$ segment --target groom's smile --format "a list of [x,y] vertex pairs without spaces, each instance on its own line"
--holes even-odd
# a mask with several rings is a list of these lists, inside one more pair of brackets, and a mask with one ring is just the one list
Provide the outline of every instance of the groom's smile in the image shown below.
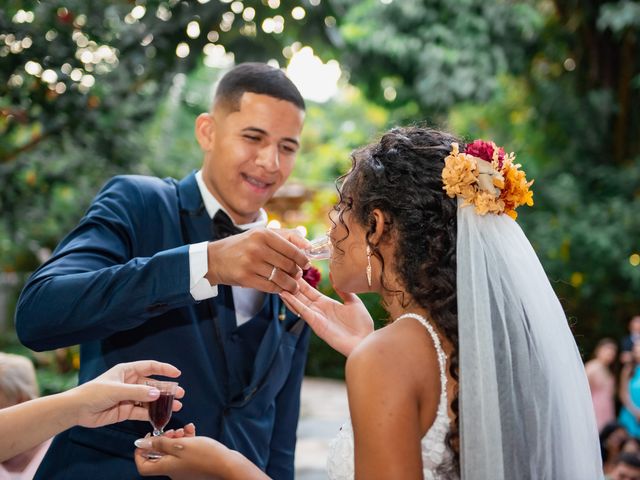
[[204,153],[203,178],[208,188],[237,224],[248,223],[254,220],[258,212],[288,178],[293,168],[299,147],[304,114],[295,104],[266,95],[245,93],[240,100],[239,110],[233,111],[217,106],[212,114],[203,114],[198,118],[203,128],[196,127],[196,134]]

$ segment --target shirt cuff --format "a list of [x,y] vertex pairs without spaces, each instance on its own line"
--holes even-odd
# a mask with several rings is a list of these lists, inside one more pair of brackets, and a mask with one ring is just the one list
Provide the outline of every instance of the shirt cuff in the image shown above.
[[199,301],[208,299],[217,296],[218,292],[217,286],[211,286],[209,282],[205,277],[208,270],[208,241],[189,245],[190,288],[190,292],[195,301]]

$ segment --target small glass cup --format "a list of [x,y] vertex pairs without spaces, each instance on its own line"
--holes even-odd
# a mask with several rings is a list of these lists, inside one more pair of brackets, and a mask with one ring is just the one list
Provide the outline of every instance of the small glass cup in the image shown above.
[[310,247],[304,250],[305,255],[310,259],[315,260],[326,260],[330,258],[332,254],[332,245],[331,240],[328,234],[325,234],[314,239],[310,241],[311,245]]
[[[163,434],[163,430],[168,423],[172,415],[173,407],[173,402],[176,392],[178,386],[177,382],[170,381],[148,380],[144,384],[157,388],[160,392],[158,399],[148,403],[149,418],[150,422],[153,427],[153,436],[159,436]],[[161,457],[161,453],[153,451],[149,451],[145,456],[149,459],[157,459]]]

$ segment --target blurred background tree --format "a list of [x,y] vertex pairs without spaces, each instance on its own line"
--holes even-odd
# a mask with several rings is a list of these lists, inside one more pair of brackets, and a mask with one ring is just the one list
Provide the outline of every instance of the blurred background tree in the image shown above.
[[[279,212],[273,217],[289,226],[301,226],[314,236],[328,227],[326,213],[334,199],[333,179],[350,167],[349,152],[389,126],[400,123],[425,122],[450,128],[467,139],[487,137],[515,152],[533,179],[536,206],[518,217],[532,241],[564,305],[585,354],[602,335],[622,336],[629,316],[640,311],[640,219],[635,213],[640,205],[640,6],[636,1],[532,0],[486,2],[478,0],[295,0],[34,1],[5,1],[0,8],[0,233],[0,310],[0,349],[17,349],[8,324],[21,283],[78,220],[105,179],[120,172],[180,177],[200,164],[201,156],[192,134],[194,117],[208,107],[210,90],[218,74],[235,61],[268,61],[296,74],[295,60],[305,57],[325,62],[336,78],[318,80],[303,92],[308,98],[308,111],[301,154],[290,184],[303,187],[296,201],[305,200],[293,213]],[[308,371],[321,375],[341,375],[342,360],[314,339]],[[77,352],[72,349],[39,360],[72,373]],[[318,94],[341,74],[335,93],[318,98]],[[382,315],[375,297],[365,298],[375,317]],[[330,293],[326,272],[320,289]]]
[[[280,1],[258,2],[245,8],[241,2],[202,1],[198,2],[169,1],[130,2],[66,1],[8,1],[0,12],[0,63],[3,79],[0,83],[0,181],[0,207],[3,212],[2,229],[5,239],[0,260],[5,270],[30,270],[38,264],[38,250],[43,247],[51,248],[74,223],[105,179],[116,173],[140,170],[141,160],[149,151],[143,129],[156,113],[168,91],[178,89],[185,81],[185,75],[203,64],[216,69],[227,67],[234,61],[285,60],[283,47],[312,37],[320,45],[327,44],[323,21],[328,4],[311,8],[294,18],[290,7],[280,7]],[[166,111],[165,116],[184,115],[178,119],[170,118],[171,127],[185,129],[185,119],[191,112]],[[179,100],[188,106],[199,103],[185,96]],[[209,71],[209,87],[217,77]],[[157,151],[163,147],[161,139],[156,139]]]
[[530,212],[524,211],[519,219],[534,245],[569,316],[580,345],[587,354],[601,335],[621,336],[631,315],[640,311],[640,218],[637,213],[640,203],[640,3],[631,1],[558,0],[504,1],[357,1],[333,1],[340,14],[342,37],[345,43],[343,62],[351,71],[350,81],[361,87],[371,99],[388,107],[391,118],[403,121],[424,119],[450,127],[467,138],[490,137],[510,151],[515,151],[531,177],[537,178],[534,187],[536,206]]

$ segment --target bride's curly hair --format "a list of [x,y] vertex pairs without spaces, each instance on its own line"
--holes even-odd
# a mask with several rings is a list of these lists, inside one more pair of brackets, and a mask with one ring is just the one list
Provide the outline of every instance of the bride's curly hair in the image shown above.
[[[445,158],[450,152],[452,142],[463,143],[450,134],[432,129],[419,127],[393,128],[377,142],[355,151],[352,155],[352,169],[339,179],[339,202],[336,206],[338,221],[346,228],[342,217],[348,210],[357,222],[365,227],[368,242],[372,252],[382,263],[381,282],[384,277],[384,262],[377,248],[369,240],[375,231],[375,221],[371,211],[378,209],[383,212],[385,219],[385,235],[396,243],[394,263],[404,289],[411,299],[427,310],[432,320],[453,346],[449,368],[453,378],[458,381],[458,339],[456,265],[457,211],[456,199],[448,197],[443,189],[442,173]],[[446,443],[453,453],[454,461],[447,469],[459,470],[458,389],[450,404],[455,415]],[[393,291],[407,305],[408,301],[402,292]]]

